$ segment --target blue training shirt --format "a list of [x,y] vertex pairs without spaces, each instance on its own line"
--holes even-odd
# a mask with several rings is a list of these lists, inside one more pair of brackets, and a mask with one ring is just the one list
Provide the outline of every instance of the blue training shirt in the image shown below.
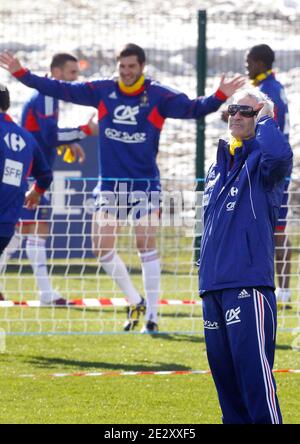
[[52,181],[52,173],[47,163],[34,138],[27,131],[16,124],[12,120],[6,113],[0,113],[0,237],[8,237],[13,235],[16,223],[19,219],[28,185],[27,184],[27,176],[32,175],[36,180],[35,185],[38,191],[42,192],[49,187]]
[[284,180],[286,175],[292,167],[292,151],[290,145],[272,118],[264,117],[258,122],[255,137],[243,141],[243,146],[235,152],[233,166],[230,168],[232,157],[229,152],[228,143],[223,140],[219,142],[216,163],[210,168],[206,180],[203,200],[204,214],[204,231],[201,243],[201,250],[199,264],[199,283],[200,293],[228,288],[266,286],[274,288],[274,231],[278,216],[284,190]]
[[26,69],[14,74],[22,83],[39,91],[43,94],[78,104],[95,107],[98,111],[99,135],[99,174],[101,178],[159,179],[159,172],[156,160],[158,151],[160,134],[166,118],[185,119],[197,119],[217,110],[227,98],[219,91],[208,97],[201,97],[191,100],[184,94],[161,85],[147,78],[142,89],[137,95],[129,95],[122,92],[119,88],[117,81],[108,79],[81,83],[70,83],[36,76]]
[[88,135],[88,129],[86,125],[72,128],[58,128],[59,108],[59,101],[55,98],[43,95],[38,92],[34,92],[34,93],[27,102],[23,106],[21,121],[22,126],[30,132],[35,138],[51,168],[52,168],[57,154],[56,149],[57,146],[78,142]]

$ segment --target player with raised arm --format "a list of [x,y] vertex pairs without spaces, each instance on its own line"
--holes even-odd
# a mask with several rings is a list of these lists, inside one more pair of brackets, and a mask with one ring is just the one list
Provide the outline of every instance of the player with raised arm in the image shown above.
[[[166,118],[185,119],[198,119],[217,110],[245,81],[240,75],[228,80],[222,75],[217,91],[208,97],[198,97],[192,100],[183,93],[162,85],[144,76],[146,58],[144,50],[136,44],[127,43],[117,55],[118,77],[81,83],[69,83],[40,77],[23,68],[18,59],[9,53],[1,53],[0,64],[23,83],[38,90],[43,94],[82,105],[92,106],[98,109],[99,132],[99,184],[97,188],[96,211],[93,218],[92,236],[94,252],[106,273],[114,280],[127,297],[130,305],[127,319],[124,326],[125,331],[133,329],[138,323],[140,315],[146,310],[146,322],[141,332],[152,333],[158,331],[158,322],[157,307],[160,289],[160,263],[156,245],[156,229],[159,216],[159,204],[150,206],[150,193],[160,191],[160,175],[156,160],[161,132]],[[146,194],[144,211],[137,212],[135,228],[136,242],[141,262],[144,288],[148,306],[132,284],[127,268],[115,249],[116,232],[122,206],[118,204],[125,190],[127,214],[141,203],[138,192]],[[109,193],[114,193],[117,203],[113,210],[107,203]],[[151,214],[151,224],[142,223]]]
[[[37,141],[49,165],[52,169],[58,151],[62,151],[65,159],[84,161],[85,153],[77,142],[90,135],[97,133],[97,127],[93,122],[91,118],[88,124],[73,128],[62,128],[58,127],[59,111],[59,104],[58,100],[35,91],[23,107],[21,125],[30,132]],[[43,196],[40,206],[36,209],[23,208],[16,233],[0,260],[0,271],[6,267],[7,262],[16,250],[20,248],[22,236],[26,236],[26,253],[32,267],[39,291],[41,304],[65,305],[66,301],[57,291],[53,290],[48,274],[47,265],[46,242],[50,229],[48,222],[51,218],[51,210],[48,200]],[[50,66],[51,78],[71,82],[77,80],[79,70],[78,61],[73,55],[66,53],[58,53],[53,56]]]

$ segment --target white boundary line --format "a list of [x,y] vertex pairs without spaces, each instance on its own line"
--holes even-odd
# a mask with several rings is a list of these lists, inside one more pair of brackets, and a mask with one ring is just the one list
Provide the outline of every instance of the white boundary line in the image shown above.
[[[20,378],[33,378],[47,377],[54,378],[77,377],[98,377],[103,376],[107,377],[130,376],[167,376],[182,375],[207,374],[211,374],[210,370],[180,370],[178,371],[122,371],[118,372],[114,371],[110,372],[83,372],[61,373],[57,373],[42,375],[27,374],[19,375]],[[288,374],[295,373],[300,373],[300,369],[274,369],[272,373],[283,373]]]
[[[54,308],[52,307],[60,308],[71,307],[69,308],[84,307],[126,307],[129,305],[126,298],[110,298],[112,299],[104,298],[85,298],[81,299],[76,299],[68,300],[66,305],[44,305],[40,303],[41,302],[36,300],[20,301],[11,301],[7,300],[3,301],[0,301],[0,308],[22,307],[39,308]],[[202,301],[188,300],[183,300],[163,299],[158,302],[159,305],[168,305],[172,306],[177,305],[193,305],[202,306]]]

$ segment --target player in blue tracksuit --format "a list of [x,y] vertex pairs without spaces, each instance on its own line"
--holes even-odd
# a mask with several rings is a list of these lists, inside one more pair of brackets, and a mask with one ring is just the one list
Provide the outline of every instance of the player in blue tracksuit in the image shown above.
[[282,419],[276,393],[276,386],[272,371],[274,361],[276,326],[276,300],[274,292],[274,232],[283,196],[285,177],[292,167],[292,149],[273,119],[273,104],[269,98],[255,88],[235,94],[232,105],[228,106],[230,141],[220,140],[215,164],[210,168],[206,180],[203,200],[204,214],[204,233],[202,239],[199,266],[199,287],[203,302],[204,328],[208,359],[218,393],[224,423],[281,423]]
[[[155,239],[156,229],[158,225],[159,203],[148,207],[150,192],[159,193],[160,187],[160,178],[156,159],[158,152],[160,135],[165,119],[169,117],[179,119],[197,119],[217,110],[225,100],[235,92],[244,82],[239,75],[228,82],[222,75],[218,91],[208,97],[201,97],[191,100],[184,94],[161,85],[154,81],[144,77],[145,57],[144,50],[135,44],[127,44],[117,56],[119,78],[115,79],[99,80],[82,83],[72,84],[39,77],[22,68],[18,60],[10,54],[5,53],[0,56],[0,64],[27,86],[35,88],[41,93],[78,104],[92,106],[98,110],[99,132],[99,173],[100,179],[98,188],[97,209],[93,221],[93,243],[94,251],[106,273],[110,275],[125,294],[129,301],[130,307],[124,329],[128,331],[137,325],[139,316],[145,309],[145,302],[133,285],[125,265],[115,250],[116,230],[114,219],[120,219],[123,205],[118,201],[116,214],[110,200],[114,193],[119,201],[125,196],[125,211],[136,214],[137,220],[146,218],[151,210],[151,221],[158,219],[151,225],[135,223],[136,242],[141,261],[144,287],[147,301],[146,324],[142,331],[151,333],[157,331],[157,307],[160,288],[160,266]],[[145,203],[143,210],[135,212],[143,199]],[[137,195],[137,191],[143,192],[144,199]]]
[[[70,153],[80,161],[84,161],[84,152],[78,142],[92,133],[94,123],[90,121],[87,125],[71,128],[62,128],[58,127],[59,109],[59,104],[58,100],[35,91],[23,107],[21,123],[35,138],[51,169],[57,156],[57,148],[68,147],[64,154]],[[5,266],[10,257],[20,246],[22,239],[19,233],[26,237],[26,253],[32,267],[39,291],[40,299],[43,304],[53,303],[62,305],[67,302],[57,291],[53,290],[51,282],[48,275],[46,247],[46,240],[49,233],[49,220],[51,220],[51,210],[48,200],[43,196],[41,203],[37,209],[31,209],[23,208],[18,225],[18,230],[9,245],[5,253],[0,259],[0,268]],[[73,81],[77,79],[79,70],[77,59],[73,55],[66,53],[58,53],[53,56],[50,66],[51,77],[58,80]]]
[[[246,67],[248,75],[254,86],[271,98],[274,104],[274,118],[283,134],[289,139],[289,115],[286,94],[283,86],[276,78],[272,68],[275,58],[274,52],[267,44],[260,44],[252,47],[248,52],[246,56]],[[291,268],[291,245],[287,235],[284,232],[286,227],[288,207],[288,191],[289,181],[287,178],[285,186],[285,191],[281,208],[275,230],[276,234],[275,239],[275,247],[276,269],[278,281],[278,287],[276,290],[277,300],[285,303],[291,300],[291,292],[289,287]],[[287,175],[290,176],[291,172]]]
[[[30,208],[34,208],[39,202],[40,198],[46,189],[50,186],[52,179],[52,173],[34,138],[25,130],[12,121],[10,117],[6,112],[10,105],[9,90],[4,86],[0,84],[0,256],[8,244],[14,233],[16,223],[19,219],[24,202]],[[30,191],[28,191],[27,178],[31,174],[36,180]]]

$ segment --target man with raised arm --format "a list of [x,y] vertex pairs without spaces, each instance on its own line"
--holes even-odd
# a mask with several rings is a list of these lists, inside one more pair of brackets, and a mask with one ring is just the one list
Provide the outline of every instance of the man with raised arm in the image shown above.
[[263,92],[254,89],[237,92],[233,97],[233,103],[228,106],[228,116],[229,140],[220,140],[215,162],[208,171],[203,198],[204,220],[204,232],[202,238],[199,265],[199,290],[202,301],[205,338],[208,359],[218,394],[224,424],[278,424],[283,421],[276,393],[276,384],[272,372],[274,361],[277,318],[274,276],[274,232],[284,191],[286,175],[292,167],[293,154],[290,145],[273,119],[273,103]]
[[[0,64],[25,85],[32,87],[49,96],[86,106],[92,106],[98,109],[99,133],[99,183],[97,189],[96,209],[93,219],[92,234],[94,252],[106,273],[111,277],[125,294],[130,305],[124,331],[132,330],[138,323],[140,314],[146,312],[146,322],[141,332],[153,333],[158,331],[158,312],[157,308],[160,289],[160,263],[156,245],[156,231],[159,215],[159,202],[151,203],[151,193],[160,192],[160,175],[156,159],[159,147],[160,134],[166,118],[185,119],[198,119],[217,110],[245,81],[240,75],[228,80],[222,75],[217,91],[208,97],[198,97],[192,100],[183,93],[162,85],[144,76],[146,57],[143,48],[133,43],[127,43],[117,55],[118,78],[114,79],[98,80],[82,83],[68,83],[40,77],[23,68],[18,59],[9,53],[1,53]],[[126,200],[126,212],[134,214],[136,242],[141,262],[144,288],[147,304],[132,283],[127,268],[115,249],[116,232],[118,228],[118,221],[124,217],[124,196]],[[111,201],[111,192],[115,197],[115,206]],[[151,213],[151,223],[144,223]]]

